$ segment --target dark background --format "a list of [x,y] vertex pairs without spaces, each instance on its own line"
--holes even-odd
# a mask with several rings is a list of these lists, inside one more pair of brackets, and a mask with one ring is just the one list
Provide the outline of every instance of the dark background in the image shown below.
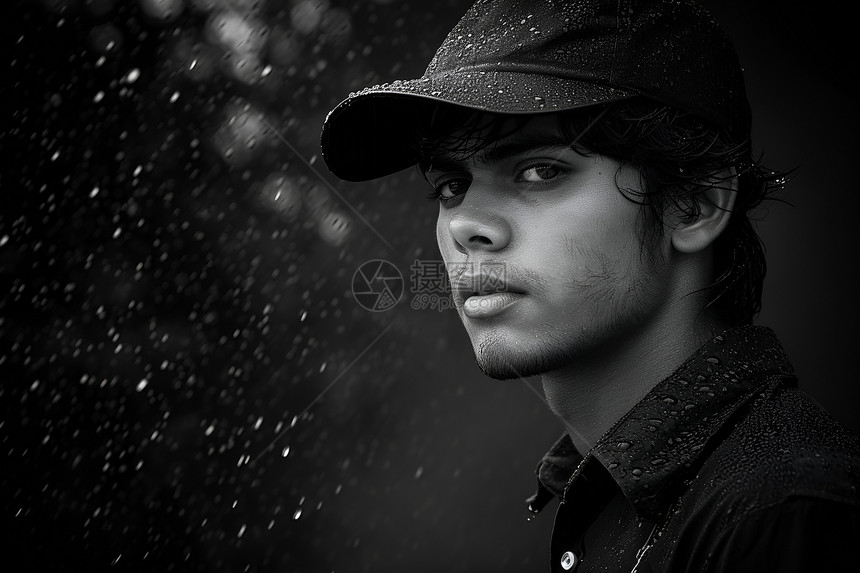
[[[469,2],[212,0],[36,0],[5,3],[4,57],[0,237],[0,405],[0,436],[4,571],[541,571],[546,563],[552,511],[527,524],[522,500],[534,490],[533,467],[561,429],[535,393],[520,382],[495,382],[480,375],[455,312],[410,309],[409,266],[415,260],[438,260],[433,234],[435,212],[413,172],[358,186],[337,182],[318,159],[318,132],[325,114],[351,90],[396,78],[417,77]],[[798,169],[782,198],[794,204],[770,203],[758,228],[768,249],[769,269],[760,323],[772,326],[782,339],[808,392],[855,432],[860,429],[857,375],[857,163],[860,126],[850,20],[831,3],[759,2],[707,2],[737,44],[755,117],[754,138],[770,168]],[[391,260],[407,278],[405,299],[393,309],[375,314],[359,307],[350,290],[357,266],[370,259]]]

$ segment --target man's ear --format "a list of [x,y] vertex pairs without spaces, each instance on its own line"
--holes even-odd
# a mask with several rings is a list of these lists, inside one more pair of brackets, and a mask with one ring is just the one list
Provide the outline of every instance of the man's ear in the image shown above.
[[698,202],[700,214],[696,217],[684,220],[677,224],[671,233],[672,246],[678,251],[685,253],[695,253],[708,247],[721,234],[728,224],[734,205],[737,192],[738,179],[735,169],[731,168],[718,177],[716,182],[703,185],[693,199]]

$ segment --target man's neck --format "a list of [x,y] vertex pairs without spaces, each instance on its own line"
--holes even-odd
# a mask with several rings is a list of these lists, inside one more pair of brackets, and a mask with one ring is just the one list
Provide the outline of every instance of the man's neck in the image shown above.
[[629,336],[609,343],[610,351],[592,353],[588,356],[579,358],[562,368],[542,375],[541,380],[548,403],[553,412],[561,419],[578,451],[584,455],[612,426],[659,382],[670,375],[691,355],[715,335],[725,329],[725,325],[714,319],[705,318],[704,313],[691,307],[699,306],[689,299],[682,299],[665,313]]

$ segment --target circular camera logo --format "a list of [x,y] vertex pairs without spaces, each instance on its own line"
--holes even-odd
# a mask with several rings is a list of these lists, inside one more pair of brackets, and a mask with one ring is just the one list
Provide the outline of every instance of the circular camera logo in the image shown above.
[[402,296],[404,288],[403,278],[398,268],[390,262],[383,260],[371,260],[361,265],[355,272],[352,282],[352,292],[357,303],[365,309],[375,312],[385,311],[395,306]]

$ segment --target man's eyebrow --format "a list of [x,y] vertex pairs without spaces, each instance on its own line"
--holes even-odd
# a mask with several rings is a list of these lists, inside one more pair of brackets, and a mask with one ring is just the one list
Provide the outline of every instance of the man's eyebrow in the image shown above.
[[526,153],[543,152],[558,152],[572,147],[571,144],[560,137],[551,137],[544,135],[537,135],[513,139],[490,147],[477,155],[478,160],[488,164],[493,164],[501,162]]
[[568,149],[573,149],[573,144],[559,135],[537,134],[525,134],[515,136],[498,144],[493,144],[466,159],[461,159],[449,156],[442,156],[427,162],[425,171],[454,171],[462,169],[469,160],[490,165],[499,163],[514,157],[529,153],[542,152],[557,152]]

